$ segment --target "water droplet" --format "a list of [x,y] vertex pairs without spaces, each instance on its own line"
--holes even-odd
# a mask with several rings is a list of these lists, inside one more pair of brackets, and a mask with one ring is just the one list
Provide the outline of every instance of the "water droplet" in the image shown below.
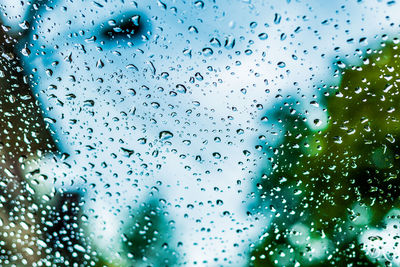
[[132,64],[128,64],[126,67],[126,69],[138,71],[139,70],[136,66]]
[[281,18],[282,18],[280,14],[276,13],[275,14],[274,19],[274,23],[277,24],[279,24],[281,22]]
[[279,68],[282,68],[286,67],[286,66],[285,62],[281,61],[277,63],[277,64]]
[[215,153],[212,153],[213,157],[217,159],[220,159],[221,158],[221,154],[217,152],[213,152]]
[[268,39],[268,34],[266,33],[260,33],[258,36],[260,40],[264,40]]
[[216,38],[212,38],[210,41],[211,46],[216,47],[221,47],[221,42]]
[[201,9],[205,8],[204,7],[204,2],[202,1],[195,1],[194,5],[198,8]]
[[224,47],[227,49],[233,49],[235,45],[236,41],[234,37],[230,35],[225,38],[225,42]]
[[100,59],[99,59],[96,64],[96,67],[99,68],[103,68],[104,66],[104,64],[102,60]]
[[182,84],[178,84],[177,83],[176,88],[179,93],[183,93],[184,95],[187,91],[187,88],[183,85]]
[[173,134],[169,131],[161,131],[159,134],[159,139],[163,140],[167,140],[173,137]]
[[211,48],[205,47],[207,48],[203,48],[202,51],[204,56],[208,57],[212,55],[213,55],[214,52],[213,51]]

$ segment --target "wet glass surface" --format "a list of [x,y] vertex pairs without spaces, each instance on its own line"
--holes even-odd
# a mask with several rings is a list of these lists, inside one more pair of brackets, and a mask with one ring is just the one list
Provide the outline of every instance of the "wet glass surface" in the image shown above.
[[395,1],[256,1],[176,0],[150,1],[98,0],[17,1],[3,0],[0,4],[0,218],[0,266],[328,266],[399,265],[399,153],[400,124],[399,105],[399,4]]

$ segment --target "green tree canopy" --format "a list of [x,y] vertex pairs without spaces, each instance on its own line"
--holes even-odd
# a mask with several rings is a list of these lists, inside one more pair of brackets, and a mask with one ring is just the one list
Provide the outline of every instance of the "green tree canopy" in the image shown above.
[[[342,77],[339,87],[320,87],[322,97],[310,104],[325,106],[328,113],[327,126],[322,130],[313,130],[304,112],[300,112],[300,106],[293,102],[285,102],[271,115],[284,129],[284,142],[276,147],[270,147],[273,151],[272,163],[273,169],[262,183],[261,196],[270,204],[269,211],[273,213],[272,225],[255,251],[253,257],[255,265],[291,265],[298,263],[305,265],[344,264],[366,265],[371,264],[357,238],[369,227],[377,227],[389,210],[397,206],[400,193],[398,178],[400,167],[399,153],[400,125],[400,115],[399,111],[400,99],[398,86],[400,70],[399,47],[395,44],[384,43],[381,50],[367,50],[362,66],[356,66],[340,69]],[[317,118],[313,123],[317,125],[322,122]]]

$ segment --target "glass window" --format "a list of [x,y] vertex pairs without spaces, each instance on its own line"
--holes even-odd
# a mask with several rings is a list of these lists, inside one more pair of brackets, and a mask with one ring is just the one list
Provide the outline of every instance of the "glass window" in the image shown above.
[[319,266],[400,265],[399,238],[400,155],[398,142],[400,138],[399,91],[399,4],[395,1],[360,0],[356,1],[151,0],[43,0],[23,1],[3,0],[0,4],[0,266],[15,266]]

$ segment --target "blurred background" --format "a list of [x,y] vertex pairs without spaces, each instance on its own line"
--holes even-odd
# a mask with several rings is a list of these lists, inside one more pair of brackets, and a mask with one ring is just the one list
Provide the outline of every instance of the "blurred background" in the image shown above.
[[398,140],[400,134],[399,95],[399,5],[394,1],[288,1],[278,3],[266,1],[99,1],[3,1],[0,5],[0,128],[0,206],[0,265],[5,266],[318,266],[399,266],[399,177],[400,158]]

